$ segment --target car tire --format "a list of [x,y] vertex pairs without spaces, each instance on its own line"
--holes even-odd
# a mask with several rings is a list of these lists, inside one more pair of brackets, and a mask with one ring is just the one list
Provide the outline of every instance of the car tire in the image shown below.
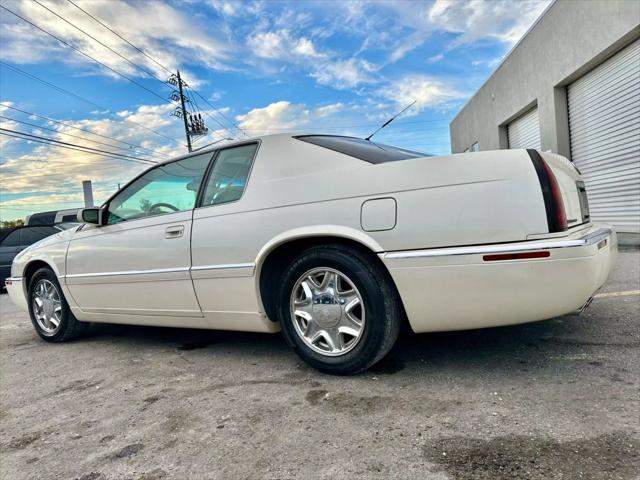
[[78,337],[88,329],[88,323],[78,321],[73,315],[65,298],[56,276],[53,271],[48,268],[41,268],[34,273],[30,280],[28,290],[28,305],[30,317],[35,330],[42,339],[48,342],[57,343],[68,341]]
[[314,368],[326,373],[340,375],[354,374],[365,370],[384,357],[393,346],[398,336],[403,317],[403,309],[396,289],[387,271],[371,255],[356,248],[336,244],[312,247],[299,254],[290,264],[283,274],[278,295],[278,317],[285,338],[303,360]]

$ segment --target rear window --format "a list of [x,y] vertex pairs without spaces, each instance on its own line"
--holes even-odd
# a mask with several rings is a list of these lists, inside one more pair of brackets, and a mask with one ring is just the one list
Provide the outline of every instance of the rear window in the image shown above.
[[349,137],[326,135],[302,135],[295,137],[296,139],[345,154],[373,164],[378,164],[382,163],[428,156],[432,155],[377,143],[354,137]]

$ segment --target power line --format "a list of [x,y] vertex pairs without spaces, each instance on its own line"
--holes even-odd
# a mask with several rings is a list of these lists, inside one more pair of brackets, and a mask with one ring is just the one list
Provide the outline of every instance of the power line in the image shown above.
[[[87,11],[79,6],[71,0],[67,0],[67,1],[105,28],[125,42],[130,46],[166,71],[166,72],[171,75],[174,73],[167,67],[135,45],[126,38],[108,26],[103,22]],[[246,136],[248,136],[238,125],[223,114],[220,110],[215,107],[205,98],[201,95],[196,90],[185,84],[187,86],[197,95],[203,99],[215,112],[228,122],[236,129]],[[221,122],[205,111],[206,116],[207,115],[225,130],[232,133],[227,126],[223,125]],[[194,102],[197,108],[197,103]]]
[[105,108],[93,102],[70,91],[39,78],[33,75],[5,62],[0,60],[0,65],[10,69],[17,73],[32,79],[60,92],[72,96],[97,108],[103,109]]
[[1,115],[0,114],[0,118],[36,128],[53,132],[61,135],[65,135],[71,137],[83,140],[101,145],[110,147],[122,150],[128,150],[127,147],[123,147],[115,145],[86,138],[81,136],[59,131],[55,129],[24,121]]
[[[34,141],[40,143],[46,143],[50,145],[57,146],[74,150],[83,149],[79,151],[89,152],[89,151],[122,159],[122,160],[133,161],[138,163],[142,162],[148,164],[156,164],[157,162],[150,160],[103,150],[62,141],[57,140],[47,137],[25,133],[10,129],[0,128],[0,134],[13,137]],[[17,135],[21,135],[23,137],[17,137]]]
[[57,41],[70,48],[91,60],[130,82],[166,102],[168,100],[161,95],[113,68],[96,59],[79,48],[53,34],[29,20],[0,4],[0,7],[37,29],[57,40]]
[[[118,168],[121,169],[122,167],[114,164],[110,165],[106,165],[101,167],[95,167],[90,165],[84,164],[78,164],[84,166],[91,166],[91,173],[98,171],[102,171],[114,169]],[[19,175],[2,175],[3,180],[7,179],[11,180],[12,179],[23,178],[26,176],[23,174]],[[51,174],[43,174],[33,175],[29,174],[28,179],[48,177],[51,177]]]
[[[322,126],[316,128],[325,130],[328,129],[341,129],[356,128],[360,128],[371,127],[379,124],[360,124],[358,125],[342,125]],[[394,128],[401,125],[415,124],[430,123],[436,123],[445,122],[448,120],[423,120],[421,121],[412,121],[398,122],[394,124]],[[270,130],[277,131],[291,131],[291,128],[266,128],[264,129],[248,128],[247,131],[266,131]],[[448,129],[448,126],[443,126],[432,129],[432,130]],[[420,131],[427,130],[425,129],[420,129]]]
[[86,31],[76,25],[37,0],[32,0],[43,8],[84,34],[124,60],[134,67],[139,69],[144,72],[151,77],[157,80],[165,86],[167,86],[166,82],[163,81],[156,77],[155,74],[144,67],[132,61],[92,35]]
[[[53,203],[62,204],[74,204],[79,202],[74,200],[52,200],[48,202],[29,202],[29,205],[49,205]],[[16,206],[20,206],[21,205],[17,205],[13,204]],[[78,200],[81,202],[82,202],[82,200]],[[9,200],[7,201],[11,201],[13,200]]]
[[[19,135],[25,135],[18,132],[20,134],[16,135],[0,131],[0,135],[32,142],[39,143],[51,146],[54,146],[58,148],[64,148],[69,150],[82,152],[87,153],[91,153],[83,150],[76,148],[53,144],[47,141],[40,140],[28,138]],[[121,157],[114,155],[102,154],[96,153],[92,153],[95,155],[104,155],[109,157],[117,159]],[[126,160],[125,158],[121,160]]]
[[[80,7],[72,1],[67,1],[91,18],[99,24],[124,41],[133,48],[144,55],[162,68],[171,75],[174,75],[170,70],[131,42],[88,12]],[[216,113],[229,122],[242,133],[246,134],[234,122],[229,120],[226,116],[207,101],[215,113]],[[232,134],[233,132],[210,114],[207,111],[203,112],[207,115],[222,128]],[[113,52],[149,74],[149,72],[144,68],[139,66],[117,52]],[[86,34],[97,42],[113,51],[111,48],[105,45],[94,37],[83,31]],[[66,22],[78,29],[82,31],[81,29],[59,15],[55,14]],[[151,76],[164,84],[168,83],[154,77],[152,73]],[[197,103],[192,99],[193,104],[197,107]],[[200,95],[199,93],[192,89],[196,94]],[[187,86],[186,82],[184,85]]]
[[[201,98],[204,102],[208,104],[211,109],[215,112],[227,120],[236,129],[241,133],[248,137],[249,136],[241,127],[231,120],[228,119],[220,110],[216,108],[204,97],[198,92],[190,87],[189,87],[193,92]],[[211,118],[214,118],[205,110],[204,112]],[[232,133],[228,128],[223,126],[224,129]],[[218,121],[214,119],[218,124],[222,126]]]
[[[75,162],[50,162],[48,161],[42,162],[42,166],[51,166],[55,167],[60,165],[84,167],[90,167],[91,173],[98,171],[102,171],[115,169],[119,169],[119,173],[122,173],[122,166],[117,164],[100,164],[96,166],[87,163]],[[3,180],[8,179],[25,178],[25,173],[12,175],[2,175]],[[29,174],[27,175],[29,180],[34,178],[51,177],[51,173],[47,174],[39,174],[35,175]],[[148,168],[146,164],[131,162],[143,168]],[[84,156],[83,154],[72,157],[73,158]],[[95,155],[95,153],[87,153],[87,155]],[[4,167],[0,165],[0,173]]]
[[17,111],[30,116],[34,116],[54,123],[62,125],[66,127],[81,131],[107,139],[111,140],[139,149],[148,151],[156,155],[156,151],[152,149],[128,142],[112,137],[97,133],[90,130],[79,127],[63,122],[53,119],[49,117],[24,110],[6,104],[0,103],[0,106],[6,108]]
[[[21,75],[25,76],[52,88],[90,104],[102,110],[109,110],[108,108],[93,102],[92,101],[78,95],[63,88],[41,79],[38,77],[0,60],[0,65],[4,66]],[[128,118],[124,117],[124,120],[146,130],[180,145],[182,145],[180,141],[170,137],[144,125],[138,123]]]
[[165,66],[139,48],[124,37],[112,29],[90,13],[79,6],[71,0],[66,0],[70,3],[95,21],[102,26],[121,39],[133,48],[165,70],[168,74],[172,74],[173,72]]

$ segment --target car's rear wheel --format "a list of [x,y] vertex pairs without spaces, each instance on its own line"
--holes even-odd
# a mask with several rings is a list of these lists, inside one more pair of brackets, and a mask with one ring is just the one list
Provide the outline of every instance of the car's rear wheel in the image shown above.
[[338,374],[353,374],[366,369],[382,358],[392,347],[397,338],[402,318],[402,310],[397,293],[388,274],[376,260],[360,250],[339,245],[325,245],[311,248],[303,252],[294,259],[283,274],[278,300],[278,314],[284,335],[302,359],[312,366],[327,373]]
[[86,330],[89,324],[77,321],[70,310],[55,274],[49,268],[41,268],[31,277],[28,292],[28,302],[30,317],[36,331],[41,338],[49,342],[55,343],[67,341],[77,337]]

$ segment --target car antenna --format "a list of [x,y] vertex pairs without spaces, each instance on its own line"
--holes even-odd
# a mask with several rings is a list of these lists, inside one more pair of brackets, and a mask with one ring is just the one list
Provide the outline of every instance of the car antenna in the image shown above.
[[367,137],[364,139],[369,142],[371,138],[379,131],[388,125],[394,120],[411,107],[418,101],[414,99],[414,101],[399,112],[394,116],[388,120],[381,126]]

